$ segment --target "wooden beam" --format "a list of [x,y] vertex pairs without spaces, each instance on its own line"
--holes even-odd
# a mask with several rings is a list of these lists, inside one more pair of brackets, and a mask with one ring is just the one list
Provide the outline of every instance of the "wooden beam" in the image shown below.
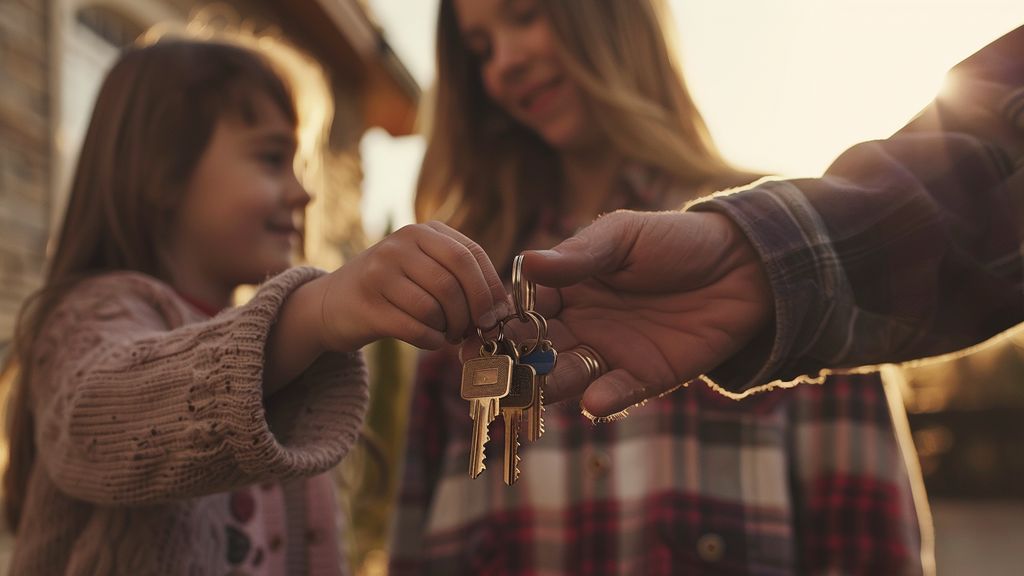
[[317,56],[337,79],[359,83],[365,127],[381,127],[394,136],[413,134],[420,93],[420,88],[356,0],[278,0],[274,5],[282,21],[291,33],[311,44],[317,52]]

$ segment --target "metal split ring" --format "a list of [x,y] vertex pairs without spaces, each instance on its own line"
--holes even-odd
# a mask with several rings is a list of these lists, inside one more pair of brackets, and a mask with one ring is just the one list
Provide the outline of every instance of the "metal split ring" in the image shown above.
[[525,279],[523,272],[524,255],[520,254],[513,257],[512,272],[512,293],[513,301],[518,318],[522,321],[527,322],[527,313],[534,310],[536,303],[536,284]]

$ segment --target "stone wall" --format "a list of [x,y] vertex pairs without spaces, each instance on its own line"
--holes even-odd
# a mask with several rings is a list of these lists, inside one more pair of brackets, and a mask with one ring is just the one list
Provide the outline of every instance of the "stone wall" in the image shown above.
[[0,348],[9,341],[21,303],[41,282],[49,222],[51,155],[49,20],[48,3],[35,0],[0,0]]

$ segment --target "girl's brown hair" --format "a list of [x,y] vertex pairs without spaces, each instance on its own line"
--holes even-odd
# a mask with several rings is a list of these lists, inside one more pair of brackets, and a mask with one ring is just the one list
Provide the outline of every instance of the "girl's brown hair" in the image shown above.
[[[719,154],[686,87],[663,23],[667,14],[661,0],[543,0],[536,3],[552,27],[566,71],[580,87],[592,117],[607,140],[623,157],[658,169],[695,188],[737,174]],[[542,139],[507,116],[485,93],[477,61],[464,44],[452,0],[441,0],[437,31],[437,84],[428,129],[428,143],[418,183],[416,210],[418,219],[443,219],[481,243],[497,264],[506,259],[541,203],[557,202],[561,185],[556,153]]]
[[229,44],[180,40],[169,40],[127,50],[113,67],[101,87],[77,165],[64,220],[51,257],[43,287],[30,298],[20,314],[14,340],[14,350],[4,371],[5,379],[14,381],[8,405],[9,464],[3,478],[4,514],[12,530],[17,529],[35,455],[34,428],[28,386],[34,341],[51,311],[76,283],[92,275],[111,270],[131,270],[166,278],[158,251],[194,170],[219,120],[232,115],[250,124],[257,121],[254,99],[259,94],[270,98],[294,125],[298,121],[289,90],[265,59],[250,50]]

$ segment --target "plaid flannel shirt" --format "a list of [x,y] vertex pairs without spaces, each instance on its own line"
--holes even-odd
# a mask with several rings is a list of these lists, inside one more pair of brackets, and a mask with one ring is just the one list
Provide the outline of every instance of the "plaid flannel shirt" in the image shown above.
[[897,575],[922,573],[920,542],[910,485],[878,375],[843,375],[830,378],[824,386],[809,385],[769,392],[741,401],[729,400],[698,382],[632,412],[629,418],[610,425],[592,426],[571,402],[548,407],[545,437],[522,447],[523,475],[515,487],[504,486],[501,471],[503,434],[501,426],[492,427],[486,473],[472,481],[467,474],[471,423],[466,403],[458,398],[459,364],[455,358],[434,353],[422,362],[414,399],[390,574],[509,574],[645,574],[836,574]]
[[[545,437],[521,448],[523,476],[514,487],[504,486],[501,472],[504,435],[500,420],[493,425],[487,451],[489,470],[473,481],[467,475],[471,429],[468,404],[459,397],[461,366],[452,353],[424,355],[417,374],[391,562],[392,575],[413,574],[647,574],[920,574],[923,570],[921,540],[910,479],[896,435],[882,381],[877,374],[836,376],[822,386],[803,386],[763,393],[737,403],[698,383],[632,410],[629,419],[594,427],[571,402],[547,408]],[[664,209],[674,196],[670,179],[634,166],[626,169],[607,208]],[[541,217],[541,235],[555,241],[572,227],[551,213]]]
[[982,49],[950,71],[946,88],[920,115],[889,139],[861,144],[842,154],[821,179],[767,182],[733,194],[725,194],[690,206],[691,210],[715,210],[732,218],[743,229],[764,262],[775,297],[776,329],[712,374],[717,383],[732,391],[745,391],[771,381],[811,380],[829,369],[907,360],[959,350],[993,336],[1024,321],[1024,264],[1021,239],[1024,232],[1024,25]]

